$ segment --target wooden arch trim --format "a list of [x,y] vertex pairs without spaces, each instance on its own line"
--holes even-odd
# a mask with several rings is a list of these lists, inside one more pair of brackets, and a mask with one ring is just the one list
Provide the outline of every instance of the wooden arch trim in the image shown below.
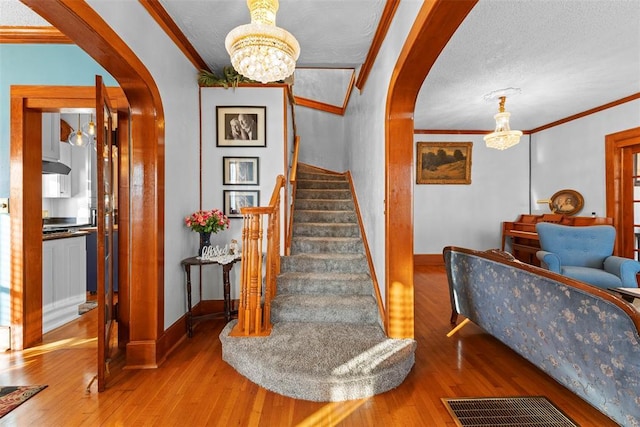
[[127,346],[127,356],[126,363],[128,367],[156,367],[167,351],[158,344],[164,330],[164,134],[164,115],[160,93],[151,74],[137,56],[101,17],[85,1],[69,0],[53,0],[44,2],[39,0],[21,0],[29,7],[57,28],[88,54],[117,80],[129,101],[131,124],[130,133],[131,137],[130,166],[132,172],[129,184],[130,202],[130,260],[130,276],[136,279],[131,282],[130,305],[130,340]]
[[437,0],[424,3],[409,34],[392,74],[386,105],[385,153],[385,195],[386,215],[385,219],[386,241],[386,317],[385,322],[388,326],[387,334],[393,338],[414,338],[413,261],[413,144],[414,126],[413,117],[417,96],[424,80],[437,58],[456,30],[477,2],[477,0],[461,0],[457,1]]

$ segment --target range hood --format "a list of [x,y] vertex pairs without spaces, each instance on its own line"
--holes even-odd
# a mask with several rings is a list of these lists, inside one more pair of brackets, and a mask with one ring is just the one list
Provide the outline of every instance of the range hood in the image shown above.
[[71,172],[71,168],[63,163],[59,162],[52,161],[42,160],[42,174],[58,174],[67,175]]

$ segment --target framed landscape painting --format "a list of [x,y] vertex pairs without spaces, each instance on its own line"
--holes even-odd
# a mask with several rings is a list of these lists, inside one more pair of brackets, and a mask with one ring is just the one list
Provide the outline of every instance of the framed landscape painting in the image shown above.
[[266,107],[242,106],[216,106],[216,131],[217,135],[216,144],[219,147],[266,147]]
[[472,142],[418,142],[416,156],[416,184],[471,184],[471,168]]

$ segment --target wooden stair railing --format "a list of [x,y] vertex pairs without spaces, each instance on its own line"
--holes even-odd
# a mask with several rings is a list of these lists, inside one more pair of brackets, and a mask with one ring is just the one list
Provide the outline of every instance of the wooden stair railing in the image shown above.
[[287,233],[285,237],[285,255],[290,255],[293,227],[293,218],[297,184],[297,175],[298,161],[300,142],[300,137],[296,136],[294,139],[294,148],[289,178],[290,190],[290,204],[288,212],[289,223],[287,229]]
[[[285,187],[286,180],[283,175],[279,175],[268,206],[264,207],[244,207],[240,209],[243,216],[242,243],[242,264],[240,286],[240,298],[238,312],[238,321],[231,331],[229,336],[266,336],[271,334],[270,307],[271,299],[275,296],[276,286],[276,279],[280,271],[280,238],[281,234],[280,213],[281,190]],[[263,225],[265,217],[267,221],[266,252],[266,267],[264,299],[262,293],[263,273]]]

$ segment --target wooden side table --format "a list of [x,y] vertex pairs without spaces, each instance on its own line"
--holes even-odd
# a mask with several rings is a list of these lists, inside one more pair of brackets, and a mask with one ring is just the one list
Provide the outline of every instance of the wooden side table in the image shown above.
[[[231,320],[232,314],[237,314],[237,310],[231,310],[230,289],[230,283],[229,274],[236,262],[240,261],[239,257],[225,264],[220,263],[216,260],[202,259],[199,257],[192,257],[182,260],[181,262],[186,274],[186,286],[188,307],[187,318],[187,334],[190,339],[193,334],[193,319],[203,317],[211,315],[197,316],[193,316],[192,309],[191,268],[193,266],[197,266],[201,268],[202,266],[216,264],[221,265],[223,269],[223,281],[224,303],[224,317],[227,322]],[[220,313],[214,313],[217,315]]]

